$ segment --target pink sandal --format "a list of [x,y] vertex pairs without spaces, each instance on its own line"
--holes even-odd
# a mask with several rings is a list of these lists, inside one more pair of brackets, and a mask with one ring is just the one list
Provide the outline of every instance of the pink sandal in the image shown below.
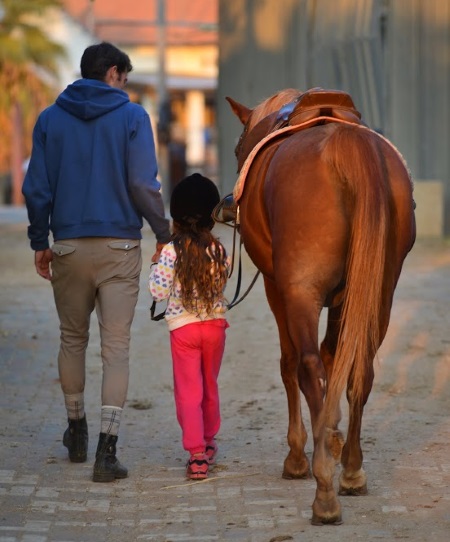
[[197,454],[191,455],[189,460],[187,464],[186,474],[187,478],[192,479],[206,479],[208,476],[208,469],[209,463],[207,455],[203,453],[204,454]]
[[217,444],[215,440],[211,440],[213,441],[208,442],[206,446],[206,454],[209,465],[211,465],[215,463],[215,459],[218,452],[218,448]]

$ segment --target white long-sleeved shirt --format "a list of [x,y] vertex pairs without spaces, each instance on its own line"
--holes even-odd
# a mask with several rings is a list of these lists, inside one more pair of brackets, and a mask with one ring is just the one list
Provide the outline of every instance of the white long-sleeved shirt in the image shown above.
[[[227,303],[223,295],[215,302],[212,313],[208,314],[200,309],[199,314],[190,312],[186,310],[182,302],[181,295],[181,285],[179,281],[175,276],[175,268],[176,252],[172,241],[164,246],[157,264],[153,266],[150,273],[148,286],[151,295],[156,302],[160,302],[169,299],[165,313],[165,319],[168,325],[170,331],[191,323],[217,319],[225,319],[225,314],[227,310]],[[228,257],[227,265],[229,268],[230,262]]]

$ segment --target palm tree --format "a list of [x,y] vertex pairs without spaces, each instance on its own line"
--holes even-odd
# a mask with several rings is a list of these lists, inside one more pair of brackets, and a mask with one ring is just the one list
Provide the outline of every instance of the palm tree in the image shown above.
[[0,132],[0,175],[11,174],[12,194],[12,204],[22,204],[21,188],[23,179],[23,158],[29,154],[31,145],[31,133],[37,113],[51,101],[53,94],[51,87],[45,81],[43,75],[55,75],[57,71],[57,58],[64,56],[64,48],[50,39],[44,32],[40,23],[47,9],[61,7],[61,0],[0,0],[0,124],[2,128]]

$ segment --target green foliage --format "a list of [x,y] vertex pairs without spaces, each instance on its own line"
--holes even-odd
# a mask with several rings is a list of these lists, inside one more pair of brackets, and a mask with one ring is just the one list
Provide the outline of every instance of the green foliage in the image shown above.
[[29,152],[32,126],[39,111],[49,103],[53,93],[46,82],[40,77],[38,73],[57,74],[57,59],[65,57],[65,50],[63,46],[51,40],[43,28],[42,21],[49,9],[62,9],[62,0],[0,0],[0,118],[2,125],[0,136],[0,173],[10,170],[11,152],[10,145],[13,128],[11,111],[19,105],[22,114],[24,138],[24,151],[25,155]]

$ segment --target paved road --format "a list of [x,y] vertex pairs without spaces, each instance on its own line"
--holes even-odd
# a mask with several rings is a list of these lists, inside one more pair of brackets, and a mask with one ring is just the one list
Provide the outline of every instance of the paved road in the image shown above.
[[[86,402],[91,441],[87,464],[70,464],[61,441],[66,422],[57,373],[58,328],[50,285],[35,275],[26,237],[25,213],[20,209],[0,208],[0,372],[1,376],[0,415],[0,542],[238,541],[247,542],[365,540],[395,540],[447,542],[450,538],[449,382],[450,378],[449,304],[450,280],[449,246],[445,243],[422,244],[408,260],[399,289],[390,332],[377,371],[377,384],[369,403],[363,439],[370,494],[362,498],[343,498],[344,525],[312,528],[309,521],[315,482],[281,480],[281,467],[286,451],[286,399],[279,375],[276,327],[265,303],[261,280],[243,303],[231,311],[226,353],[220,379],[223,418],[218,464],[207,482],[191,483],[184,480],[185,453],[182,449],[174,412],[168,333],[164,323],[149,322],[146,277],[154,241],[147,229],[144,238],[145,260],[141,290],[133,331],[130,390],[117,452],[130,471],[130,478],[109,484],[93,484],[90,479],[99,425],[100,357],[95,316],[88,354]],[[254,268],[245,261],[245,281],[249,281]],[[230,247],[229,230],[218,230]],[[234,277],[228,290],[233,294]]]

